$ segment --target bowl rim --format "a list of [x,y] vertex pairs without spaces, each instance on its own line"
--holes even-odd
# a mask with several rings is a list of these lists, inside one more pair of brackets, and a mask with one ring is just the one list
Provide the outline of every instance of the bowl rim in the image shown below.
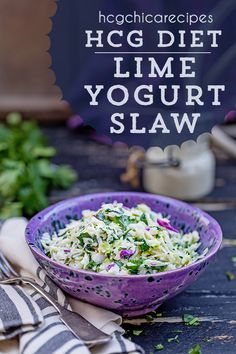
[[[161,277],[167,275],[176,274],[184,271],[188,271],[211,259],[217,252],[221,246],[223,235],[221,227],[218,222],[214,218],[204,211],[190,204],[177,199],[172,198],[156,194],[141,192],[130,192],[108,192],[88,194],[66,199],[53,204],[34,215],[28,222],[25,231],[25,240],[34,255],[35,254],[46,261],[48,261],[57,267],[71,272],[78,273],[85,276],[88,275],[95,277],[103,277],[117,279],[117,278],[132,279],[142,279],[150,277]],[[173,202],[180,207],[186,207],[196,212],[208,220],[211,225],[216,229],[217,239],[211,250],[201,259],[191,263],[183,267],[165,271],[146,274],[138,274],[118,275],[101,273],[83,269],[76,269],[58,262],[50,258],[30,241],[31,234],[44,217],[55,209],[65,205],[66,204],[72,204],[79,201],[86,201],[87,199],[94,198],[108,197],[110,196],[114,197],[119,196],[127,196],[125,197],[133,196],[133,197],[137,196],[152,200],[153,198],[158,199],[162,202],[173,204]]]

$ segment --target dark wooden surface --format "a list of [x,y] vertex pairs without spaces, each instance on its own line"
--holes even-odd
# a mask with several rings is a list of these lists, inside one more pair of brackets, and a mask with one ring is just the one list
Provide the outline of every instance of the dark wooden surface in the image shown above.
[[[209,266],[200,279],[180,295],[166,302],[158,311],[162,313],[162,317],[155,318],[151,323],[144,318],[135,319],[125,322],[124,326],[133,340],[144,348],[146,353],[157,352],[153,347],[161,342],[165,348],[159,352],[170,354],[184,354],[197,344],[201,344],[202,354],[222,354],[227,353],[232,354],[236,353],[236,279],[228,281],[225,273],[229,271],[236,275],[236,266],[231,259],[236,255],[236,162],[221,155],[217,162],[216,186],[213,192],[201,201],[200,205],[219,221],[222,227],[224,236],[223,246],[215,259]],[[79,181],[70,192],[55,192],[51,198],[51,202],[73,195],[115,190],[130,190],[130,186],[121,184],[119,177],[125,166],[128,151],[124,147],[112,148],[98,144],[78,135],[70,133],[63,127],[53,127],[43,129],[50,140],[58,149],[61,157],[56,158],[55,163],[71,163],[79,172]],[[200,318],[200,326],[187,327],[182,322],[182,317],[184,313],[189,313]],[[178,335],[179,343],[173,342],[169,343],[167,338],[172,338]],[[138,337],[133,334],[135,329],[143,331]]]

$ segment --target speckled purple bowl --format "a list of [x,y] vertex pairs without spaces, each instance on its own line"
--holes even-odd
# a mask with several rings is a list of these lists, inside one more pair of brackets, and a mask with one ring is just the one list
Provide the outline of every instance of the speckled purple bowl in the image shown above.
[[[126,316],[132,317],[147,313],[155,309],[168,299],[181,292],[199,277],[219,248],[222,240],[222,232],[220,226],[212,217],[200,210],[182,202],[161,196],[142,193],[125,192],[125,193],[115,192],[89,195],[67,200],[54,205],[40,212],[29,221],[26,230],[26,240],[36,259],[55,283],[66,292],[79,299],[114,311]],[[121,276],[107,275],[81,270],[76,270],[70,267],[62,265],[52,260],[45,255],[41,244],[41,237],[44,232],[52,233],[64,227],[72,219],[80,218],[82,209],[98,209],[102,203],[115,201],[122,202],[126,207],[131,207],[140,203],[147,203],[153,210],[170,216],[172,225],[186,232],[197,230],[200,235],[202,244],[199,251],[209,248],[208,254],[201,260],[180,269],[147,275],[139,275]]]

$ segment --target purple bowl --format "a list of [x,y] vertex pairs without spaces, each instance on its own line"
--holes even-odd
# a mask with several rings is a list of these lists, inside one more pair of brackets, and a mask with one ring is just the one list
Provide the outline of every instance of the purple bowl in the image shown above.
[[[220,226],[212,217],[200,210],[180,201],[161,196],[143,193],[123,192],[125,193],[115,192],[82,196],[64,201],[51,206],[34,216],[29,222],[26,229],[26,240],[32,252],[39,263],[53,281],[67,293],[83,301],[117,312],[124,316],[132,317],[141,315],[156,309],[165,301],[181,292],[199,277],[219,248],[222,240],[222,232]],[[101,204],[117,200],[129,208],[140,203],[146,203],[153,210],[170,216],[171,225],[186,232],[197,230],[201,239],[200,254],[206,247],[210,248],[207,255],[202,259],[183,268],[147,275],[128,275],[124,276],[106,275],[83,270],[76,270],[53,261],[44,254],[41,239],[43,232],[52,233],[64,227],[72,219],[80,218],[82,210],[87,209],[97,210]]]

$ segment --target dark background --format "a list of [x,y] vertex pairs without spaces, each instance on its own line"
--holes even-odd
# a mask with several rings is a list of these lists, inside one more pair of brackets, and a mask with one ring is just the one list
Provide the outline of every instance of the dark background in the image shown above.
[[[226,113],[235,106],[235,81],[236,77],[235,68],[236,47],[235,43],[236,29],[235,23],[236,5],[235,0],[201,1],[178,1],[178,7],[175,1],[160,1],[149,0],[145,1],[133,0],[110,1],[104,0],[89,0],[85,2],[73,0],[59,0],[56,14],[53,19],[54,27],[50,35],[51,41],[52,67],[56,73],[57,83],[62,89],[64,97],[71,103],[73,111],[80,114],[85,120],[95,126],[99,132],[109,133],[110,117],[112,113],[121,112],[128,114],[132,112],[139,112],[145,125],[150,127],[158,111],[162,113],[166,123],[173,133],[166,135],[159,134],[155,137],[146,135],[136,136],[129,134],[125,140],[132,145],[140,142],[140,138],[143,145],[166,145],[174,143],[180,143],[188,138],[196,138],[200,133],[210,130],[214,124],[222,122]],[[162,48],[155,48],[156,30],[161,29],[169,30],[175,33],[180,29],[185,29],[188,33],[189,29],[221,29],[223,33],[219,40],[219,48],[210,48],[206,39],[204,48],[196,48],[192,51],[212,51],[212,55],[196,55],[196,79],[180,79],[176,77],[172,79],[147,79],[144,72],[144,79],[113,79],[114,65],[112,55],[95,55],[96,48],[85,48],[86,39],[83,32],[87,29],[104,29],[105,34],[114,29],[122,29],[126,33],[133,29],[143,29],[144,35],[144,47],[135,49],[139,51],[148,51],[163,50]],[[202,86],[204,91],[205,85],[220,84],[226,85],[226,92],[220,95],[222,106],[211,106],[211,94],[205,94],[205,106],[185,107],[185,93],[182,89],[178,103],[174,106],[166,107],[157,101],[151,106],[140,106],[131,99],[127,105],[120,107],[114,107],[106,100],[106,89],[114,84],[123,84],[128,87],[130,94],[139,84],[154,84],[154,90],[160,84],[178,84],[182,85],[191,84]],[[98,13],[99,9],[104,14],[124,14],[131,13],[135,10],[139,13],[184,14],[189,13],[213,15],[214,20],[212,24],[194,24],[190,26],[186,24],[125,24],[121,26],[113,24],[98,25]],[[170,112],[202,112],[194,136],[189,135],[187,128],[183,134],[178,135],[169,116]],[[89,106],[89,96],[84,88],[84,84],[104,84],[105,90],[99,95],[99,105],[94,107]],[[106,47],[96,49],[102,51],[136,51],[125,43],[121,49]],[[126,70],[133,71],[133,55],[124,56]],[[160,55],[155,57],[159,63],[164,63],[169,55]],[[164,50],[169,51],[189,50],[189,48],[183,49],[176,46]],[[177,62],[174,67],[174,72],[179,72],[179,66]],[[178,54],[172,56],[178,59]],[[130,121],[126,121],[127,127]]]

